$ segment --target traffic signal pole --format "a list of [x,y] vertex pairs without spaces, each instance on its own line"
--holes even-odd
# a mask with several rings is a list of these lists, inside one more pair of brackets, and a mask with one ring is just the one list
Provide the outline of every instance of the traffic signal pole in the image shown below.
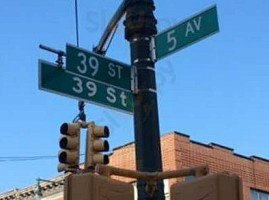
[[[144,172],[162,172],[162,162],[160,140],[159,122],[158,113],[157,98],[155,74],[155,63],[152,54],[152,44],[151,37],[157,33],[157,29],[156,27],[157,21],[154,16],[153,12],[155,9],[153,0],[130,0],[126,2],[126,19],[124,23],[126,27],[125,32],[125,38],[130,42],[131,50],[131,58],[132,66],[135,72],[135,77],[134,114],[134,119],[136,154],[136,170]],[[137,180],[138,200],[164,200],[164,188],[163,181],[157,181],[157,189],[151,197],[146,191],[146,182],[142,180]]]

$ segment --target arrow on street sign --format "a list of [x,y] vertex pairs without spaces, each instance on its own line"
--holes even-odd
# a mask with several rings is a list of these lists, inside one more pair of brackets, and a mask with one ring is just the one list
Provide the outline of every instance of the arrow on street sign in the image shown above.
[[131,67],[118,61],[108,58],[86,50],[81,48],[76,47],[69,44],[67,44],[66,49],[66,70],[72,72],[76,73],[99,82],[112,85],[121,88],[131,91]]
[[156,59],[159,60],[169,55],[170,54],[175,52],[190,45],[203,39],[219,31],[218,19],[217,14],[217,10],[216,5],[210,8],[179,24],[159,34],[155,37]]
[[101,83],[91,79],[88,79],[78,74],[73,73],[56,66],[55,64],[41,60],[39,60],[39,89],[43,90],[57,94],[92,103],[104,106],[124,112],[131,113],[133,112],[133,95],[130,91],[118,88],[108,84]]

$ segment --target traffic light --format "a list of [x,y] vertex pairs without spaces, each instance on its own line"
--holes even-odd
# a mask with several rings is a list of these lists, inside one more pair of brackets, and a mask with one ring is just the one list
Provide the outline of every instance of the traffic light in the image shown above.
[[101,153],[102,152],[109,151],[109,144],[107,140],[103,140],[100,138],[105,138],[109,137],[109,130],[107,126],[98,126],[93,123],[90,123],[88,127],[87,133],[87,137],[86,156],[86,168],[93,167],[97,164],[108,164],[109,162],[109,156]]
[[199,178],[192,180],[194,181],[175,184],[171,187],[171,200],[177,200],[179,199],[190,200],[243,200],[242,191],[242,183],[240,178],[236,175],[230,175],[226,173],[216,173],[218,174],[213,174]]
[[65,172],[70,171],[74,171],[79,168],[80,144],[80,126],[78,123],[68,124],[70,123],[65,123],[61,125],[60,131],[63,136],[60,138],[59,145],[61,149],[59,152],[58,157],[60,163],[58,166],[58,172],[65,171]]

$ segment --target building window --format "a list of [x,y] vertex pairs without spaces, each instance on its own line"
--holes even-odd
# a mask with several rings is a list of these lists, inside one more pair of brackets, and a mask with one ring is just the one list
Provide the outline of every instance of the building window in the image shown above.
[[195,176],[186,176],[185,179],[186,182],[190,182],[194,180],[195,178]]
[[256,190],[252,189],[251,192],[251,200],[269,200],[269,193],[263,192]]
[[[170,194],[169,181],[170,180],[166,179],[164,181],[163,179],[164,186],[164,190],[165,200],[170,200]],[[134,187],[134,200],[137,200],[138,198],[137,183],[138,182],[133,182],[132,184]]]

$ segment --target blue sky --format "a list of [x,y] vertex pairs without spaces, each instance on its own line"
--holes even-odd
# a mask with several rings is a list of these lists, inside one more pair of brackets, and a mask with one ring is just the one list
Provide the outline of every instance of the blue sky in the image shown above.
[[[165,0],[167,1],[156,1],[156,16],[159,22],[158,26],[159,32],[215,4],[217,5],[220,28],[219,33],[172,55],[156,63],[157,74],[160,126],[162,135],[175,130],[190,135],[193,140],[205,143],[215,142],[235,149],[235,152],[248,156],[255,155],[269,159],[268,141],[269,137],[269,118],[268,114],[269,106],[269,59],[268,52],[269,46],[268,27],[269,16],[268,12],[269,2],[265,0],[254,1],[248,0],[226,1],[214,0],[194,1]],[[64,122],[71,122],[77,112],[77,101],[64,97],[38,90],[38,59],[44,59],[52,62],[56,61],[56,56],[38,48],[38,44],[44,44],[64,51],[66,43],[76,44],[75,35],[74,1],[58,0],[49,0],[43,1],[28,0],[24,1],[3,1],[0,10],[0,62],[1,66],[0,81],[1,97],[0,102],[0,123],[1,127],[0,140],[0,193],[15,188],[21,188],[34,184],[37,177],[46,178],[51,178],[58,175],[56,168],[58,163],[57,158],[44,160],[12,162],[3,161],[2,157],[15,156],[30,156],[49,155],[56,156],[58,151],[59,126]],[[80,46],[91,50],[98,42],[106,24],[122,1],[114,0],[93,1],[79,0],[79,10]],[[87,103],[86,112],[89,120],[109,126],[111,131],[110,143],[112,148],[133,141],[134,136],[132,116],[113,111]],[[130,64],[129,45],[124,39],[124,28],[121,24],[108,52],[107,56]]]

